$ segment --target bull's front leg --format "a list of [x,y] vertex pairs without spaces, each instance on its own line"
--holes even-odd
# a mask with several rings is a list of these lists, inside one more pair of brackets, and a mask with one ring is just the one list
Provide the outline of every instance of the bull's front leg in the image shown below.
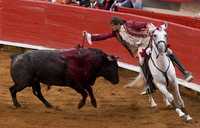
[[80,101],[78,105],[78,109],[82,108],[85,104],[88,94],[85,89],[80,86],[71,87],[74,89],[79,93],[82,95],[82,99]]
[[92,87],[90,85],[87,89],[88,92],[91,100],[91,104],[96,108],[97,108],[97,105],[95,97],[93,93]]

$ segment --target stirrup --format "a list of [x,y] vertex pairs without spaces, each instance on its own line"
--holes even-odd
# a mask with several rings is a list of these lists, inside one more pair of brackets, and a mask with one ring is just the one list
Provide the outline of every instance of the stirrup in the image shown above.
[[193,80],[193,76],[191,75],[190,75],[184,79],[188,82],[191,82]]
[[193,77],[191,73],[189,72],[185,75],[185,79],[187,82],[191,82],[193,79]]

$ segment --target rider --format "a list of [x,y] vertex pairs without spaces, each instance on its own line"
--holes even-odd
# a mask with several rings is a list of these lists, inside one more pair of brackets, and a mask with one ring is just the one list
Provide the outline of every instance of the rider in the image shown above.
[[[139,52],[139,50],[141,51],[140,47],[146,48],[148,47],[150,40],[150,32],[154,30],[156,28],[155,27],[152,23],[135,21],[130,20],[126,21],[122,19],[119,17],[112,17],[111,21],[112,31],[111,33],[99,34],[92,34],[85,31],[83,33],[84,38],[86,39],[89,44],[90,44],[94,43],[91,41],[98,41],[103,40],[114,37],[127,49],[131,56],[135,57],[138,56],[139,58],[139,62],[141,66],[143,74],[147,81],[147,85],[151,85],[152,83],[152,77],[151,77],[149,69],[146,63],[148,58],[145,50],[141,50],[144,52]],[[182,63],[180,63],[180,62],[170,48],[168,48],[168,55],[172,62],[177,65],[178,69],[182,72],[184,76],[186,81],[191,81],[193,78],[192,74],[186,70]]]

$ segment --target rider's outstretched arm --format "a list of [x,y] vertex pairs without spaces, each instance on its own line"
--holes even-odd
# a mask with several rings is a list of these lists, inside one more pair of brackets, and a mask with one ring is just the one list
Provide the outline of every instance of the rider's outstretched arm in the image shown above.
[[96,34],[92,34],[85,31],[84,30],[83,35],[84,37],[89,44],[92,44],[94,40],[95,41],[98,41],[105,40],[116,36],[115,35],[112,31],[112,33]]

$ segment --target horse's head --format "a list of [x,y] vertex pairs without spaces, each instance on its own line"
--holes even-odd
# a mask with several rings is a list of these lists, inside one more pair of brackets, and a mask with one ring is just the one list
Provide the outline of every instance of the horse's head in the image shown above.
[[167,49],[167,32],[165,31],[167,28],[167,24],[164,24],[160,26],[156,28],[155,28],[151,35],[152,37],[153,44],[152,42],[152,44],[155,49],[156,47],[156,50],[160,53],[165,53]]

